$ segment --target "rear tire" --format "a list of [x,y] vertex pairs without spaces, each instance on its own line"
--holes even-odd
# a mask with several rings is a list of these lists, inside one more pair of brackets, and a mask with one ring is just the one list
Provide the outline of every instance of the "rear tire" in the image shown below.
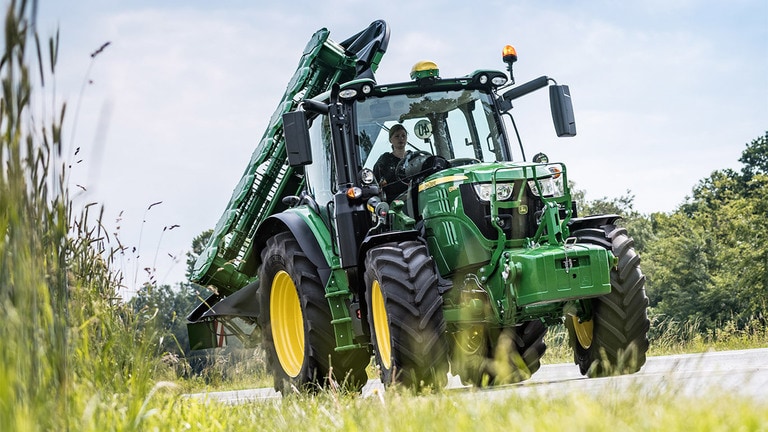
[[644,365],[649,344],[647,336],[650,324],[647,314],[648,299],[644,290],[645,278],[640,268],[640,258],[634,250],[634,242],[627,234],[626,229],[610,225],[606,225],[599,228],[587,228],[574,231],[571,235],[577,238],[579,243],[587,243],[602,246],[611,251],[618,259],[618,265],[610,271],[611,293],[590,300],[592,311],[592,320],[581,322],[575,317],[566,317],[565,323],[569,333],[569,340],[574,352],[574,362],[579,366],[581,374],[593,377],[637,372]]
[[259,318],[263,333],[264,346],[267,356],[267,366],[273,373],[275,389],[285,395],[294,390],[313,391],[334,383],[341,384],[352,390],[360,390],[367,380],[365,369],[370,359],[369,354],[364,350],[335,353],[335,340],[330,309],[317,268],[307,257],[291,233],[282,232],[269,239],[262,253],[262,264],[259,272],[261,312]]
[[447,384],[448,356],[448,347],[445,335],[445,323],[442,310],[443,300],[437,286],[438,280],[435,267],[425,245],[415,241],[406,241],[399,243],[388,243],[370,250],[367,255],[365,279],[369,321],[376,362],[380,370],[382,382],[388,386],[399,382],[416,390],[431,386],[440,390]]

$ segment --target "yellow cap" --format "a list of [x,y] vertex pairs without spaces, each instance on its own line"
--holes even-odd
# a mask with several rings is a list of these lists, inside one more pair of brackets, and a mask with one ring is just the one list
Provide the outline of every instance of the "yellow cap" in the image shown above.
[[413,67],[410,74],[411,79],[417,80],[430,77],[439,77],[439,69],[435,62],[424,60],[416,63]]

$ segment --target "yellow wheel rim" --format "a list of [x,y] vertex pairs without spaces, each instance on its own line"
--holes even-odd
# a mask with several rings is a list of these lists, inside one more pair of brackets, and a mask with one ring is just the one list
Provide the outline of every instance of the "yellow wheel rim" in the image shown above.
[[468,328],[454,335],[457,345],[464,354],[473,355],[480,353],[481,348],[485,347],[484,325],[473,325]]
[[387,369],[391,369],[391,356],[392,350],[389,323],[383,295],[379,282],[375,280],[372,285],[371,290],[371,307],[373,318],[375,336],[379,353],[383,367]]
[[282,270],[275,275],[272,282],[270,300],[270,318],[275,349],[280,364],[285,372],[291,377],[296,377],[300,373],[304,360],[305,340],[304,335],[303,316],[296,287],[288,273]]
[[577,316],[572,316],[574,330],[579,343],[583,348],[587,349],[591,346],[593,339],[593,321],[591,320],[580,322]]

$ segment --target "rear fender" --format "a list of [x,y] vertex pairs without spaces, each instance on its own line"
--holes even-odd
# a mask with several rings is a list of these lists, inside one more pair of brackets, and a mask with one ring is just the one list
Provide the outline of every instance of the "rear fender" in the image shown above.
[[290,231],[296,239],[309,260],[317,267],[323,286],[327,285],[331,272],[331,264],[337,260],[332,242],[332,238],[328,229],[321,217],[307,207],[302,206],[293,208],[269,217],[261,224],[254,235],[253,256],[260,260],[260,251],[265,247],[267,239],[273,236],[279,232]]
[[593,215],[585,217],[575,218],[571,219],[568,224],[569,231],[572,233],[578,230],[588,228],[600,228],[606,225],[613,225],[618,220],[622,218],[620,215],[612,214],[603,214],[601,215]]
[[[311,262],[317,266],[323,284],[326,285],[330,276],[330,265],[332,250],[327,240],[331,237],[319,217],[310,212],[285,211],[269,218],[259,227],[256,233],[252,250],[251,260],[260,259],[260,252],[265,246],[267,239],[279,232],[288,231],[292,233]],[[227,296],[213,294],[192,311],[187,318],[192,323],[225,316],[257,317],[259,312],[257,291],[259,286],[258,278],[252,278],[249,284]],[[317,226],[321,227],[319,232]]]

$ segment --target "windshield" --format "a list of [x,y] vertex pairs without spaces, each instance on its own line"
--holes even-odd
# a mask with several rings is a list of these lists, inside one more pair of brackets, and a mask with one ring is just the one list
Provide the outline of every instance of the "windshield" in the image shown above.
[[393,151],[389,130],[397,124],[403,125],[407,133],[406,151],[421,151],[440,156],[450,161],[463,160],[490,162],[508,160],[508,154],[497,123],[490,95],[476,90],[458,90],[419,94],[397,95],[381,97],[371,97],[356,103],[358,142],[360,146],[361,165],[371,169],[381,156]]

